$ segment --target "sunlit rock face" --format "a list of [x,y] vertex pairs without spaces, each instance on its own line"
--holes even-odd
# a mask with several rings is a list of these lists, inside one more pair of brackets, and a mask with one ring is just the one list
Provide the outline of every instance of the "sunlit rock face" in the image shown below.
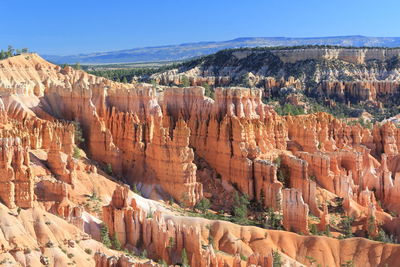
[[237,84],[244,84],[249,87],[255,87],[262,88],[266,97],[275,92],[288,90],[309,92],[310,88],[315,90],[321,101],[328,98],[332,101],[336,101],[344,103],[372,103],[377,106],[382,106],[394,97],[398,97],[400,86],[400,69],[397,62],[400,55],[400,49],[382,48],[360,48],[310,47],[298,48],[294,47],[275,49],[271,48],[259,49],[243,48],[222,51],[184,64],[179,68],[153,74],[151,79],[162,85],[181,85],[189,82],[191,86],[207,85],[228,87]]
[[[341,210],[341,215],[354,218],[350,231],[374,238],[378,237],[382,228],[397,238],[400,234],[396,213],[400,212],[399,161],[400,130],[391,122],[376,124],[370,129],[348,124],[325,113],[319,113],[297,116],[280,116],[269,106],[262,102],[262,90],[237,87],[215,88],[215,100],[204,96],[206,90],[200,86],[183,88],[167,87],[158,93],[150,84],[120,84],[67,67],[63,69],[44,61],[34,53],[0,61],[1,92],[0,105],[0,227],[6,235],[0,237],[4,254],[20,253],[14,257],[20,263],[30,261],[34,266],[44,259],[41,248],[53,266],[67,266],[68,258],[58,247],[67,247],[76,253],[77,266],[102,266],[157,266],[155,262],[132,261],[131,257],[108,249],[92,239],[101,240],[101,223],[107,226],[110,238],[118,240],[122,248],[138,253],[146,250],[149,258],[179,265],[184,250],[191,266],[272,266],[274,251],[280,251],[283,263],[292,266],[309,265],[308,255],[323,265],[337,266],[351,260],[358,266],[363,264],[396,266],[400,247],[395,244],[384,244],[361,238],[341,240],[312,235],[311,227],[315,223],[317,231],[326,231],[338,214],[335,209]],[[189,209],[179,209],[174,202],[191,209],[205,197],[216,200],[225,214],[232,209],[235,193],[247,195],[263,216],[274,214],[282,216],[283,231],[268,230],[253,226],[245,226],[224,221],[185,216]],[[301,86],[300,81],[292,77],[287,79],[267,79],[269,87]],[[335,54],[325,53],[318,56],[360,62],[371,56],[366,54],[355,61],[351,54]],[[97,252],[91,256],[74,240],[78,240]],[[290,54],[279,56],[289,63],[297,58]],[[32,256],[20,255],[27,248],[36,249]],[[80,131],[84,140],[79,145],[75,140]],[[139,189],[145,198],[135,195],[130,189]],[[354,247],[361,248],[357,253],[349,253]],[[355,94],[364,93],[353,86]],[[258,79],[255,75],[248,78],[254,81]],[[369,255],[379,255],[371,260]]]

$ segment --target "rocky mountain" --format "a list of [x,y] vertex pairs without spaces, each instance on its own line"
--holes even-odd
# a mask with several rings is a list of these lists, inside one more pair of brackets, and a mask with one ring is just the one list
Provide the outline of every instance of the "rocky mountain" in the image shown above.
[[370,129],[357,124],[352,125],[323,112],[298,116],[279,116],[272,107],[262,102],[262,90],[237,87],[215,88],[215,100],[205,96],[203,87],[166,87],[160,92],[153,85],[142,83],[128,84],[118,83],[68,67],[62,68],[47,62],[35,54],[24,54],[0,61],[0,216],[0,262],[12,266],[142,266],[189,265],[194,267],[207,266],[346,266],[395,266],[400,258],[399,231],[400,189],[399,176],[400,130],[391,122],[377,123]]
[[338,36],[336,37],[323,37],[301,38],[271,37],[261,37],[239,38],[227,41],[215,42],[207,42],[191,43],[153,47],[147,47],[115,51],[84,54],[63,56],[51,55],[43,55],[44,58],[52,62],[60,64],[66,63],[70,64],[74,64],[78,62],[85,64],[118,63],[170,61],[176,61],[211,54],[224,49],[234,48],[255,47],[297,46],[312,45],[329,45],[342,46],[365,47],[400,47],[400,37],[376,37],[354,36]]

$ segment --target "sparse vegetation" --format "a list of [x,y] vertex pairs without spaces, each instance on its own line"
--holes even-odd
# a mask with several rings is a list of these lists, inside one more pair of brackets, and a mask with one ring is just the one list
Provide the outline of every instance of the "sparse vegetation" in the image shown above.
[[310,175],[309,178],[310,180],[316,182],[317,180],[317,179],[315,175]]
[[245,73],[241,75],[238,81],[238,85],[244,87],[248,88],[252,87],[252,85],[250,81],[249,73]]
[[282,266],[282,262],[280,253],[279,252],[274,250],[272,253],[273,261],[273,267],[280,267]]
[[117,236],[116,231],[113,236],[111,238],[111,244],[113,249],[118,250],[122,250],[121,244]]
[[339,197],[335,197],[337,198],[334,198],[333,203],[329,203],[328,208],[329,213],[339,213],[343,214],[344,212],[343,203],[344,199]]
[[316,263],[315,257],[314,259],[312,256],[306,256],[306,258],[310,263],[312,266],[315,262]]
[[246,255],[240,254],[240,257],[242,261],[247,261],[248,259],[248,257],[244,256]]
[[136,184],[135,183],[132,187],[132,191],[136,194],[141,196],[142,194],[141,193],[137,188]]
[[107,163],[104,171],[109,175],[112,176],[113,174],[112,165],[109,163]]
[[146,218],[149,218],[147,219],[152,218],[153,218],[153,210],[150,208],[149,212],[147,213]]
[[352,260],[348,260],[350,261],[346,261],[345,263],[341,264],[341,267],[354,267],[354,264]]
[[187,253],[185,248],[183,248],[182,251],[181,259],[181,263],[183,267],[190,267],[188,260]]
[[102,202],[97,193],[96,190],[92,189],[92,194],[87,196],[87,200],[84,204],[85,208],[91,212],[100,213],[102,212]]
[[280,105],[275,108],[275,110],[278,114],[282,116],[291,115],[295,116],[298,115],[302,115],[306,113],[302,107],[292,105],[292,104],[287,103],[282,106]]
[[80,149],[76,146],[74,146],[73,155],[74,158],[76,159],[80,159],[81,157],[81,153]]
[[187,192],[183,192],[185,193],[182,193],[182,196],[180,202],[180,206],[186,208],[189,200],[189,196],[188,196]]
[[330,228],[330,225],[326,225],[325,235],[329,237],[333,236],[331,234]]
[[210,85],[207,83],[203,83],[201,86],[205,88],[205,96],[209,97],[213,99],[214,99],[214,92]]
[[181,78],[180,83],[180,87],[188,87],[190,86],[190,82],[187,76],[185,75],[184,74]]
[[273,163],[275,164],[277,168],[280,168],[282,159],[280,158],[282,157],[278,157],[276,158],[275,158]]
[[78,62],[76,63],[72,66],[75,70],[81,70],[82,68],[81,64]]
[[372,125],[373,126],[371,122],[369,121],[364,120],[363,118],[359,118],[358,120],[352,120],[347,123],[349,125],[359,125],[364,128],[371,129],[372,129]]
[[111,248],[112,246],[111,239],[110,241],[109,235],[109,231],[107,225],[106,226],[103,222],[100,229],[100,233],[101,241],[106,247]]
[[[232,212],[229,205],[224,205],[216,201],[213,206],[222,207],[228,211],[225,215],[223,210],[219,214],[214,211],[210,211],[211,203],[209,199],[203,198],[195,205],[194,210],[188,209],[183,211],[193,214],[197,210],[200,214],[194,215],[212,219],[221,219],[247,225],[248,224],[260,226],[260,224],[269,229],[282,229],[282,216],[280,211],[275,211],[271,208],[266,210],[265,206],[266,200],[266,191],[261,190],[259,201],[250,202],[247,195],[242,195],[235,190]],[[102,224],[100,231],[102,243],[106,246],[120,251],[122,248],[116,234],[110,235],[109,230],[105,224]],[[274,162],[278,169],[278,180],[283,183],[285,187],[289,187],[289,181],[290,173],[286,172],[286,164],[282,164],[282,160],[279,156]],[[81,151],[78,146],[83,145],[84,141],[82,130],[78,122],[75,123],[75,141],[77,145],[74,149],[73,158],[80,158]],[[341,228],[338,230],[343,232],[345,237],[353,237],[352,226],[354,218],[343,216],[340,224]],[[283,115],[295,115],[304,114],[304,109],[288,104],[277,108],[279,113]],[[335,213],[344,214],[343,203],[343,198],[336,197],[330,207],[333,212],[333,216],[340,216]],[[98,206],[90,204],[89,209],[96,211],[101,208],[101,200],[95,190],[92,194],[87,196],[87,203],[98,203]],[[280,259],[286,255],[273,250],[273,266],[281,266],[283,261]],[[381,229],[378,236],[375,240],[383,242],[391,242],[392,237],[388,237],[385,232]],[[188,266],[187,252],[183,248],[181,258],[181,265]],[[167,247],[172,250],[176,247],[176,240],[170,236]],[[310,226],[310,232],[315,235],[319,234],[316,224],[312,223]],[[332,194],[325,194],[319,193],[318,198],[330,201]],[[104,169],[108,174],[113,175],[112,165],[109,162]],[[214,246],[214,238],[210,233],[208,236],[208,245]],[[211,95],[213,92],[209,85],[205,84],[206,95]],[[182,80],[182,86],[186,86],[189,81],[187,77],[183,75]],[[306,256],[311,265],[317,261],[310,256]],[[355,121],[354,124],[359,124],[365,127],[371,127],[365,125],[365,121]],[[131,189],[136,193],[140,195],[140,192],[134,184]],[[147,258],[147,250],[143,250],[140,257]],[[153,211],[147,212],[147,218],[153,218]],[[326,229],[326,235],[331,236],[329,224]],[[87,248],[83,250],[88,254],[94,253],[91,249]],[[309,179],[316,182],[316,177],[310,174]],[[122,82],[128,82],[127,77],[123,75]],[[50,240],[46,245],[48,247],[54,247]],[[247,260],[246,256],[240,254],[241,260]],[[70,259],[74,257],[72,253],[66,254]],[[187,195],[183,195],[183,204],[187,199]],[[261,232],[266,239],[268,234],[266,230],[265,233]],[[337,133],[329,133],[329,139],[333,135]],[[231,200],[230,194],[227,198],[227,202]],[[50,225],[51,221],[46,221],[45,224]],[[204,247],[207,240],[202,240]],[[19,215],[21,208],[16,209]],[[374,221],[375,218],[371,217],[370,222]],[[337,164],[347,164],[344,161]],[[114,166],[115,170],[119,170],[115,164]],[[230,192],[224,192],[223,197]],[[258,234],[257,239],[263,236]],[[268,200],[270,200],[270,196],[267,194]],[[220,173],[216,176],[221,178]],[[338,167],[344,169],[343,165]],[[207,226],[211,233],[210,226]],[[293,155],[297,155],[294,150]],[[206,220],[196,220],[200,222]],[[250,192],[255,194],[259,192]],[[333,229],[336,231],[336,225]],[[348,267],[353,265],[344,265]],[[215,197],[214,191],[212,196]],[[14,208],[11,213],[15,212]],[[180,256],[174,255],[175,258]],[[107,199],[106,195],[103,199]],[[154,253],[150,253],[152,257]],[[353,122],[348,123],[353,125]],[[67,251],[63,250],[64,254]],[[267,241],[261,240],[265,243]]]
[[15,56],[28,53],[28,48],[16,49],[12,48],[14,47],[10,45],[9,44],[7,50],[1,50],[0,53],[0,60]]
[[75,120],[74,122],[73,120],[74,130],[75,128],[74,135],[74,141],[77,147],[81,146],[85,141],[85,140],[83,136],[83,131],[81,125],[79,121]]
[[235,222],[243,222],[247,220],[247,215],[248,211],[247,207],[249,204],[248,196],[246,195],[239,195],[239,193],[235,192],[234,195],[234,202],[233,207],[232,214],[234,218],[233,218]]
[[280,163],[279,167],[280,166],[277,170],[277,179],[282,183],[283,187],[284,188],[288,188],[290,185],[290,181],[289,176],[290,178],[289,170],[286,166],[282,166]]
[[343,216],[342,218],[341,225],[343,229],[343,238],[348,238],[353,237],[352,227],[353,221],[354,223],[354,218],[352,217],[347,216]]
[[169,240],[167,248],[172,249],[175,247],[175,239],[173,237],[169,237]]
[[210,205],[211,205],[209,200],[206,198],[202,198],[194,207],[194,208],[199,210],[203,213],[205,213],[210,209]]
[[376,225],[375,227],[375,218],[374,216],[370,216],[368,219],[368,234],[373,233],[375,229]]
[[[380,93],[376,96],[386,105],[382,110],[379,106],[369,104],[362,99],[358,99],[351,94],[340,95],[336,94],[327,95],[317,89],[320,84],[316,81],[316,77],[321,70],[331,70],[338,73],[336,78],[340,81],[352,81],[356,80],[350,73],[374,69],[381,71],[390,71],[400,68],[398,56],[386,61],[370,61],[363,64],[355,64],[334,59],[324,60],[304,60],[293,63],[284,62],[271,51],[278,50],[288,50],[299,49],[324,48],[336,49],[341,47],[336,46],[322,45],[311,46],[241,48],[226,49],[210,55],[204,56],[178,63],[165,65],[159,68],[155,67],[138,67],[130,68],[126,64],[119,65],[90,66],[89,73],[116,81],[126,82],[130,83],[135,80],[149,82],[156,86],[157,84],[151,75],[173,69],[178,69],[178,75],[182,75],[180,86],[186,87],[190,85],[189,78],[183,73],[195,67],[205,68],[213,66],[213,71],[210,75],[218,76],[220,69],[229,66],[236,67],[241,74],[236,77],[232,75],[231,85],[253,86],[263,88],[266,81],[262,80],[257,84],[251,84],[248,73],[256,73],[263,69],[265,76],[273,77],[277,80],[286,79],[291,76],[302,81],[305,87],[304,91],[294,88],[286,87],[279,89],[269,89],[272,95],[264,100],[268,101],[277,100],[281,103],[276,108],[278,113],[284,115],[297,115],[306,113],[304,108],[287,103],[285,94],[294,92],[303,96],[309,108],[307,112],[311,113],[323,111],[330,113],[338,118],[357,117],[364,111],[373,115],[376,122],[399,113],[398,95],[394,95]],[[248,51],[248,57],[239,59],[234,56],[234,52]],[[206,96],[213,97],[213,90],[204,82],[202,86],[206,88]],[[361,119],[359,123],[365,127],[370,128],[372,124]],[[336,102],[325,101],[326,96]],[[84,70],[89,66],[82,66]],[[350,100],[351,106],[347,105]]]
[[139,257],[142,259],[146,259],[147,257],[147,250],[145,249],[140,253]]
[[208,244],[212,246],[214,246],[214,239],[212,235],[211,236],[211,232],[208,237]]
[[309,230],[312,235],[316,235],[320,234],[318,232],[317,226],[316,224],[312,224],[311,223],[310,228]]
[[[147,67],[139,68],[141,67],[131,68],[122,68],[116,69],[116,65],[108,65],[110,66],[104,65],[100,67],[105,68],[109,67],[114,69],[100,69],[95,66],[88,70],[88,73],[98,76],[104,77],[111,80],[116,81],[127,81],[127,83],[132,83],[136,79],[144,81],[149,81],[150,76],[155,73],[161,72],[175,68],[179,67],[179,64],[174,63],[170,64],[156,68],[154,67]],[[151,83],[155,86],[158,84],[153,80]],[[88,66],[83,66],[83,69],[88,69]]]
[[383,229],[379,229],[378,234],[373,240],[385,243],[390,243],[397,244],[397,241],[395,237],[391,235],[386,234],[386,233]]
[[283,230],[282,221],[282,216],[280,213],[274,212],[272,208],[268,208],[267,213],[266,211],[265,216],[266,220],[263,227],[267,229]]

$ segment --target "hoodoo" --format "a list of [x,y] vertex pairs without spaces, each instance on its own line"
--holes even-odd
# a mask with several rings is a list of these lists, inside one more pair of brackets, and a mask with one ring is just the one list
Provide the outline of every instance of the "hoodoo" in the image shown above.
[[[0,106],[0,228],[1,260],[17,266],[68,266],[155,266],[184,264],[192,266],[313,266],[342,266],[348,264],[374,266],[395,266],[400,259],[400,233],[398,229],[400,189],[399,174],[400,129],[391,121],[376,123],[370,128],[348,123],[324,112],[282,116],[262,101],[266,90],[237,87],[216,87],[214,99],[206,97],[204,87],[157,87],[143,83],[119,83],[68,67],[62,68],[47,62],[35,54],[24,54],[0,61],[0,86],[2,92]],[[362,64],[372,57],[386,58],[392,54],[367,51],[317,49],[303,54],[305,58],[343,60],[352,64]],[[286,64],[300,60],[296,50],[268,52]],[[270,87],[302,84],[296,79],[277,81],[269,78],[264,81]],[[327,92],[333,88],[346,91],[348,87],[325,83],[319,89]],[[156,79],[168,82],[176,76],[159,75]],[[379,93],[389,87],[373,84]],[[379,94],[367,93],[371,101]],[[354,94],[362,92],[352,85]],[[193,78],[193,85],[200,84]]]

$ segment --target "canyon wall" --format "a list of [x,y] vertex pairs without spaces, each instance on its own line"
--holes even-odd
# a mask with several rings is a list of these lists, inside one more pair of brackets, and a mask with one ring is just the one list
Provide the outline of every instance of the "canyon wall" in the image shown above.
[[323,59],[328,60],[340,60],[351,63],[358,64],[364,64],[369,61],[374,60],[381,61],[385,61],[391,59],[400,55],[400,49],[363,48],[312,48],[298,49],[290,49],[272,50],[271,52],[275,55],[279,57],[283,62],[288,62],[293,63],[298,61],[311,60],[319,60]]
[[222,86],[226,87],[240,84],[247,87],[254,87],[263,88],[266,96],[278,96],[285,93],[288,89],[305,93],[310,97],[322,100],[327,97],[336,101],[344,103],[372,103],[378,107],[385,106],[396,100],[390,97],[398,97],[400,80],[398,60],[400,55],[400,49],[378,48],[304,47],[306,48],[272,49],[235,49],[227,51],[222,51],[184,64],[179,68],[153,74],[150,79],[162,85],[181,85],[187,79],[192,86],[206,85],[215,87]]
[[[165,261],[169,264],[179,264],[184,251],[191,266],[271,266],[274,252],[279,251],[285,264],[301,266],[308,264],[307,255],[324,265],[339,266],[352,259],[358,266],[368,261],[373,265],[396,264],[399,245],[378,243],[361,238],[341,240],[328,237],[310,236],[312,225],[317,224],[318,230],[323,231],[331,226],[330,218],[354,218],[347,231],[375,239],[384,230],[398,238],[397,228],[400,192],[399,172],[400,130],[391,122],[377,123],[370,129],[357,125],[350,125],[325,113],[319,113],[297,116],[279,116],[270,106],[262,103],[262,90],[237,87],[215,89],[215,100],[204,96],[205,89],[199,86],[183,88],[169,87],[159,93],[149,84],[119,84],[69,68],[61,68],[42,61],[34,54],[3,61],[0,70],[4,89],[0,104],[0,169],[2,173],[0,199],[5,206],[0,209],[14,214],[13,208],[23,208],[22,215],[38,207],[40,216],[49,212],[62,218],[77,229],[100,239],[99,229],[102,220],[107,226],[110,238],[116,238],[124,249],[139,253],[146,250],[150,258]],[[230,222],[185,216],[204,196],[216,200],[224,211],[217,215],[235,221],[225,213],[231,210],[230,197],[236,193],[247,195],[252,205],[258,205],[262,217],[272,213],[282,216],[283,231],[268,230],[250,226],[240,226]],[[128,266],[154,266],[154,263],[131,263],[124,255],[97,253],[94,260],[99,267],[117,264]],[[268,81],[271,87],[299,83],[295,78]],[[85,150],[80,150],[75,143],[75,133],[81,131],[85,140],[79,145]],[[132,193],[129,188],[140,190],[145,197],[164,201],[164,203],[147,200]],[[346,231],[332,228],[336,236],[343,236]],[[341,55],[327,55],[345,60],[345,52]],[[175,207],[174,199],[188,209]],[[378,255],[376,251],[385,251],[372,259],[368,255]],[[84,157],[74,155],[77,149]],[[50,240],[43,238],[42,247]],[[205,194],[204,189],[214,188]],[[305,234],[300,236],[288,231]]]

